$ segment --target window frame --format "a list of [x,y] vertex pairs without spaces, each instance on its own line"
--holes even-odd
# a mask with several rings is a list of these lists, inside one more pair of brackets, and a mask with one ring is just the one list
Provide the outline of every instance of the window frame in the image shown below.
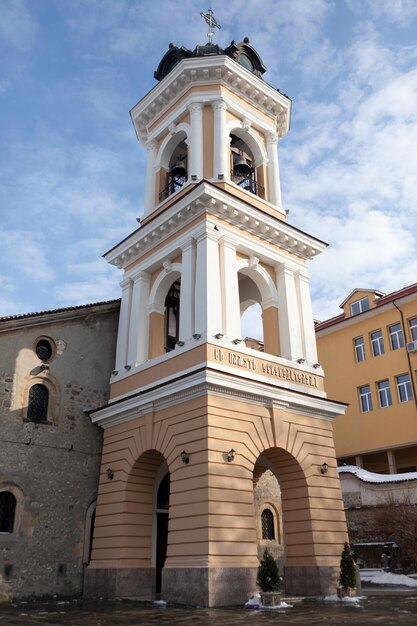
[[417,317],[413,317],[413,318],[408,319],[408,324],[410,336],[410,340],[412,341],[416,341],[417,339]]
[[[401,403],[412,401],[413,395],[410,376],[408,372],[404,374],[398,375],[395,377],[397,389],[398,402]],[[402,394],[401,389],[406,389],[406,398],[402,400]],[[405,378],[406,376],[407,380],[400,382],[400,378]]]
[[[359,387],[358,386],[359,405],[362,413],[367,413],[373,411],[372,393],[370,384],[366,384]],[[367,389],[367,391],[363,390]]]
[[[404,347],[404,339],[402,326],[400,322],[395,323],[388,326],[388,332],[390,340],[390,344],[391,350],[396,350],[400,349]],[[393,331],[392,329],[397,326],[400,329]],[[394,345],[397,343],[399,345]]]
[[[50,395],[50,391],[47,385],[46,386],[43,382],[36,381],[29,387],[28,394],[28,402],[26,414],[26,418],[31,422],[38,424],[43,424],[48,423],[49,412],[51,399]],[[42,401],[44,405],[42,408],[42,419],[31,414],[35,411],[34,405],[36,404],[37,400],[34,396],[35,392],[36,394],[35,387],[38,390],[43,389],[42,393],[44,394]]]
[[377,390],[379,403],[379,408],[387,408],[392,405],[392,396],[389,379],[384,379],[376,382],[377,386]]
[[[358,337],[354,338],[354,345],[355,357],[357,364],[366,360],[365,345],[364,339],[363,335]],[[360,352],[362,357],[363,358],[359,358]],[[362,340],[361,344],[359,341]]]
[[[269,506],[265,506],[262,510],[261,515],[261,535],[263,541],[276,541],[275,522],[275,517],[273,512]],[[269,521],[268,519],[269,530],[272,530],[272,536],[265,536],[267,534],[266,532],[264,536],[264,530],[267,524],[264,524],[264,519],[269,512]]]
[[[376,329],[378,330],[371,331],[369,337],[370,335],[370,340],[372,352],[372,355],[375,357],[385,354],[384,340],[383,336],[382,329]],[[378,335],[375,338],[374,335]]]
[[[350,312],[351,316],[355,316],[370,309],[369,296],[365,296],[361,298],[350,303],[349,308],[350,306]],[[353,309],[355,305],[358,305],[359,310],[355,313]],[[363,305],[364,302],[366,302],[366,306]]]

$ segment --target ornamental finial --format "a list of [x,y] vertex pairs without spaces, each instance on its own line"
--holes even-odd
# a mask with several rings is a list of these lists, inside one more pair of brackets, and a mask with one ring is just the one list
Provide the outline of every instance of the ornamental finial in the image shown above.
[[202,11],[200,14],[206,22],[209,28],[208,36],[209,44],[212,44],[212,40],[214,35],[213,28],[216,28],[221,29],[221,27],[214,17],[213,12],[211,8],[209,8],[207,14],[204,14]]

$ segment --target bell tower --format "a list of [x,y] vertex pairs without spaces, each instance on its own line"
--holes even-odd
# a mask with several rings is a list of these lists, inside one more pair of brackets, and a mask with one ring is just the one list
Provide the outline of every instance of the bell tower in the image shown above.
[[[345,406],[327,399],[317,358],[307,262],[325,249],[325,243],[289,224],[281,200],[278,145],[289,129],[291,100],[262,79],[266,69],[248,39],[222,49],[209,38],[209,42],[192,50],[170,44],[155,73],[157,85],[130,111],[135,130],[148,155],[144,209],[139,228],[104,255],[106,260],[124,271],[116,360],[108,406],[92,413],[92,420],[104,429],[103,457],[91,562],[86,572],[85,594],[105,597],[161,594],[165,600],[204,606],[242,604],[254,590],[258,565],[253,488],[267,468],[277,476],[281,490],[286,563],[285,586],[289,594],[324,595],[335,591],[341,551],[347,536],[332,435],[332,419],[344,412]],[[241,333],[241,316],[253,302],[262,308],[263,342],[249,342]]]

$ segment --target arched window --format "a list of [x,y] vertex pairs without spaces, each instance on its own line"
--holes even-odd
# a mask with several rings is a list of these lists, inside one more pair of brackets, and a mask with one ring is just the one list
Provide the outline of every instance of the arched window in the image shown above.
[[171,285],[165,300],[165,353],[175,349],[175,346],[179,338],[180,299],[180,292],[181,284],[179,279]]
[[262,512],[261,518],[262,528],[262,539],[270,540],[274,540],[275,538],[274,521],[274,517],[272,512],[269,508],[265,508]]
[[14,523],[15,519],[16,505],[16,499],[14,495],[10,492],[6,491],[2,491],[0,494],[0,533],[13,533]]
[[39,423],[47,421],[47,416],[49,396],[48,388],[42,384],[35,384],[30,388],[29,393],[27,416],[29,420]]
[[264,196],[264,187],[258,184],[257,173],[254,163],[254,158],[250,149],[244,141],[235,134],[231,134],[230,152],[231,162],[231,175],[232,181],[242,188],[250,192],[263,198]]
[[185,140],[181,140],[173,151],[169,160],[168,169],[166,176],[166,185],[160,192],[159,197],[159,201],[162,201],[175,192],[182,188],[186,181],[188,176],[187,155],[187,147]]

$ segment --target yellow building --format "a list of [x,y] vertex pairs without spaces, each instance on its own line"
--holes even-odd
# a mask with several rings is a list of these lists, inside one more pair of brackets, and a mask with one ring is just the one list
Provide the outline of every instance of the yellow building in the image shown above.
[[374,472],[391,473],[417,471],[417,421],[416,398],[417,342],[417,283],[386,295],[374,290],[355,289],[341,305],[343,313],[336,317],[316,324],[316,332],[319,360],[326,374],[326,389],[330,397],[350,404],[345,414],[334,421],[334,440],[339,464],[353,464]]
[[[130,112],[137,135],[148,151],[144,214],[139,228],[105,255],[106,260],[124,271],[115,368],[112,375],[109,405],[92,413],[92,421],[104,428],[104,445],[91,561],[85,579],[85,595],[114,596],[161,594],[168,601],[209,606],[241,604],[254,592],[258,563],[254,487],[268,468],[278,478],[282,495],[282,523],[286,557],[285,582],[287,593],[322,596],[335,591],[342,547],[347,535],[332,435],[332,420],[346,410],[343,404],[326,399],[322,370],[318,364],[306,262],[324,250],[326,244],[287,223],[281,200],[277,145],[289,129],[291,100],[262,79],[265,67],[247,39],[223,49],[210,42],[192,51],[171,45],[154,75],[159,82]],[[263,309],[264,353],[242,342],[240,316],[254,302]],[[271,520],[272,527],[281,528],[281,520]]]

